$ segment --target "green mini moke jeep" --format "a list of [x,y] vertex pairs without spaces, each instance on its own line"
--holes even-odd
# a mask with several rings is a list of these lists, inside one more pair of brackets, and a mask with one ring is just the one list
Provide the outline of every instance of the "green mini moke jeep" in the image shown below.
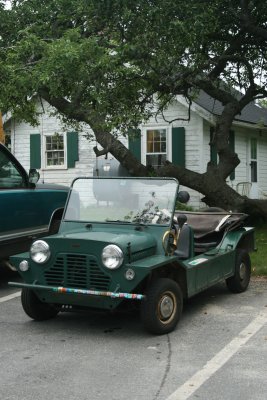
[[227,212],[195,212],[175,213],[177,198],[181,201],[186,197],[184,192],[178,193],[178,182],[171,178],[78,178],[73,181],[58,234],[33,241],[29,252],[12,257],[12,261],[25,283],[10,282],[10,285],[22,288],[21,302],[26,315],[36,320],[44,320],[55,317],[62,310],[92,309],[113,310],[127,303],[134,303],[140,307],[141,318],[148,331],[157,334],[169,333],[175,328],[181,316],[184,300],[225,279],[228,287],[233,292],[242,292],[246,290],[250,279],[250,264],[249,251],[254,250],[254,229],[242,227],[246,215]]

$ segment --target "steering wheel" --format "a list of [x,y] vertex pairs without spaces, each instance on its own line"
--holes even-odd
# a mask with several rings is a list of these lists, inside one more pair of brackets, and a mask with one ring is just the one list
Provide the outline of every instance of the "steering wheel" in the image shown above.
[[[173,230],[167,230],[164,234],[162,240],[162,244],[164,251],[165,255],[173,255],[177,247],[177,230],[175,226],[173,226]],[[173,231],[174,229],[174,233]]]

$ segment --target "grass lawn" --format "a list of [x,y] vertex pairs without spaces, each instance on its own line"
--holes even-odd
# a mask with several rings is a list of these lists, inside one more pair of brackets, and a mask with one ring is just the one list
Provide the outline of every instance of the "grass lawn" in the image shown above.
[[261,228],[256,228],[255,231],[256,243],[257,251],[255,252],[250,253],[251,258],[252,272],[253,276],[263,275],[267,276],[267,228]]

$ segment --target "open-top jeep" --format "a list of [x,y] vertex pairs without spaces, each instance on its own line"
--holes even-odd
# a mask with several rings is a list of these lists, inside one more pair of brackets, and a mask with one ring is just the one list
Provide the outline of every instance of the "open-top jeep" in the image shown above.
[[254,249],[254,229],[242,227],[246,215],[227,212],[195,212],[175,213],[177,197],[181,202],[184,192],[179,193],[177,180],[169,178],[77,178],[73,182],[58,234],[34,241],[29,252],[12,257],[12,261],[23,278],[25,283],[9,283],[22,289],[22,306],[27,315],[36,320],[44,320],[54,317],[61,311],[87,308],[107,310],[113,310],[128,302],[135,302],[140,308],[141,318],[146,328],[153,333],[159,334],[168,333],[174,329],[181,316],[184,300],[226,278],[227,287],[233,292],[243,292],[247,288],[250,278],[250,260],[248,252]]

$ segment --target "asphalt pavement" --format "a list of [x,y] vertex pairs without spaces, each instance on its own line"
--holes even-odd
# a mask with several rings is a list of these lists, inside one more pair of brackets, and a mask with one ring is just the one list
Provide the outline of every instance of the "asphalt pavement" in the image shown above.
[[267,279],[253,279],[247,292],[237,295],[229,293],[224,283],[218,285],[189,300],[184,306],[183,316],[176,330],[168,335],[154,336],[144,331],[137,312],[105,313],[99,312],[77,313],[63,313],[53,320],[42,322],[31,321],[21,309],[19,290],[7,286],[7,280],[19,279],[15,273],[0,272],[0,323],[1,329],[0,352],[0,400],[58,400],[64,398],[71,400],[93,400],[97,399],[130,400],[184,400],[188,399],[209,400],[267,400]]

